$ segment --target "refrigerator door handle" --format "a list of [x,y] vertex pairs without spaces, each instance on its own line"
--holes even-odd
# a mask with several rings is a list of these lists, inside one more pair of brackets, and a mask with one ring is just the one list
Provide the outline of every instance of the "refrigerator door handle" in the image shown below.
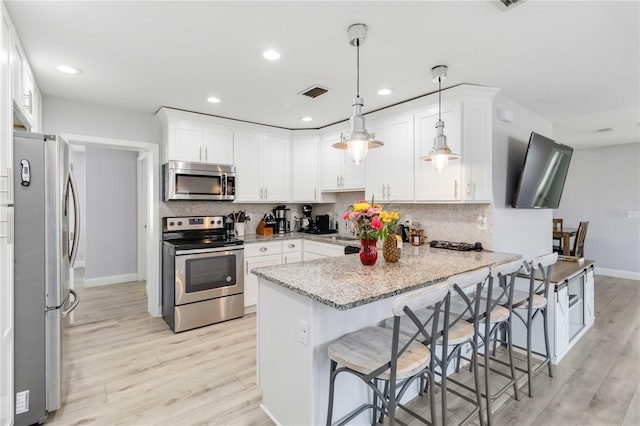
[[72,297],[73,295],[73,300],[72,304],[67,310],[63,310],[62,313],[62,317],[66,317],[76,308],[79,303],[80,300],[76,292],[72,289],[70,289],[69,292]]
[[72,193],[74,206],[74,225],[73,244],[70,252],[68,256],[69,258],[69,267],[73,268],[75,261],[78,249],[79,240],[80,224],[80,215],[78,195],[77,190],[77,186],[74,179],[72,171],[70,169],[68,176],[68,184],[70,189]]

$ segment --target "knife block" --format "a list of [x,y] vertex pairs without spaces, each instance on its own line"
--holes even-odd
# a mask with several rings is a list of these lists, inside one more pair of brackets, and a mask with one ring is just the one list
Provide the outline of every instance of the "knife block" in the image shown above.
[[260,235],[267,236],[273,235],[273,227],[271,227],[267,226],[264,220],[260,220],[260,221],[256,229],[256,234]]

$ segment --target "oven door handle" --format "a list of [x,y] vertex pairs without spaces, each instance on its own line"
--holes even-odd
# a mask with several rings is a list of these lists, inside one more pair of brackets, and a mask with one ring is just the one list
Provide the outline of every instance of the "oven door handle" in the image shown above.
[[209,248],[198,249],[180,250],[176,250],[175,255],[189,255],[193,254],[212,253],[224,252],[235,251],[239,251],[244,250],[244,246],[227,246],[229,247]]

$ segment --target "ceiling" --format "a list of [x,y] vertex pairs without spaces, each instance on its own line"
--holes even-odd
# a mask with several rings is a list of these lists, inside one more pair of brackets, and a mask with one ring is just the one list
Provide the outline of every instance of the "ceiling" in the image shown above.
[[[248,2],[111,2],[5,1],[43,95],[77,100],[154,113],[161,105],[288,128],[317,128],[349,118],[355,90],[355,48],[347,43],[347,26],[360,21],[370,26],[367,41],[361,48],[361,93],[365,101],[364,111],[370,111],[437,90],[430,76],[430,68],[441,63],[449,66],[449,77],[442,87],[468,83],[501,88],[504,96],[554,122],[554,138],[576,147],[639,142],[640,100],[640,3],[603,1],[527,1],[507,10],[493,1],[464,1]],[[317,83],[330,89],[328,93],[313,100],[298,94]],[[69,64],[84,70],[81,75],[68,75],[55,70],[59,64]],[[279,61],[266,61],[261,55],[268,47],[278,50],[282,55]],[[378,96],[377,90],[384,87],[393,89],[392,95]],[[223,101],[214,105],[205,100],[212,95]],[[312,123],[301,122],[302,116],[312,116]],[[603,128],[614,128],[607,132],[593,132]]]

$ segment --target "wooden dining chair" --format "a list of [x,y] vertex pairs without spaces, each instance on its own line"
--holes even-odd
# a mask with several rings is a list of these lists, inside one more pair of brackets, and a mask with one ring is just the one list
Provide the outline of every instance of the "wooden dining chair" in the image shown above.
[[[563,219],[561,218],[554,218],[552,219],[553,223],[553,232],[562,232],[563,230]],[[553,251],[554,252],[562,253],[563,249],[562,244],[562,237],[554,237],[553,240],[554,240]],[[557,240],[558,244],[556,245],[555,243]]]
[[577,234],[574,241],[574,246],[571,251],[571,255],[580,258],[584,258],[584,245],[589,222],[585,221],[580,223],[578,229]]

